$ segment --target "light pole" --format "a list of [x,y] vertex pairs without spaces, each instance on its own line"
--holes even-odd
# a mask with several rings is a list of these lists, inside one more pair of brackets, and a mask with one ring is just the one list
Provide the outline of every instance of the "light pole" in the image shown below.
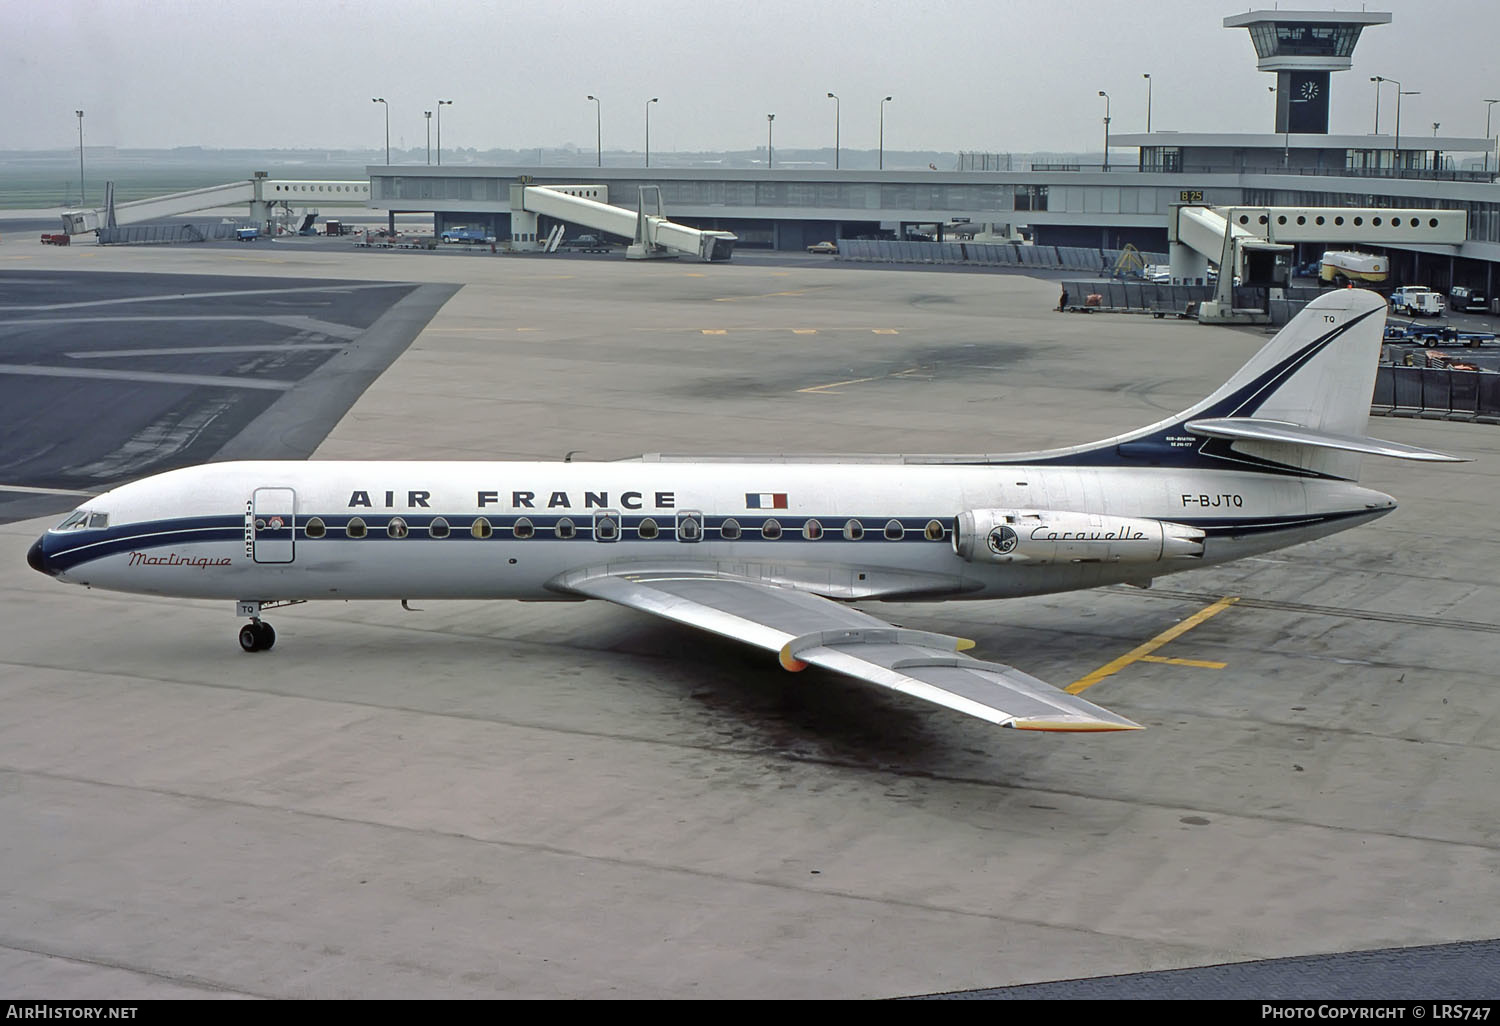
[[884,103],[892,101],[893,97],[888,95],[881,100],[880,107],[879,157],[878,162],[878,168],[883,170],[883,119]]
[[454,104],[452,100],[447,100],[439,99],[437,102],[437,164],[441,167],[441,106]]
[[423,111],[426,124],[426,133],[427,149],[426,162],[429,167],[432,163],[432,110]]
[[1440,122],[1433,122],[1433,137],[1436,138],[1437,137],[1437,133],[1440,127]]
[[767,113],[768,131],[768,170],[772,168],[774,164],[774,153],[772,145],[772,128],[774,121],[775,113]]
[[[1395,128],[1395,155],[1397,175],[1399,178],[1401,169],[1400,146],[1400,123],[1401,97],[1405,95],[1420,95],[1420,91],[1405,91],[1400,89],[1400,83],[1396,82],[1398,89],[1398,93]],[[1396,80],[1388,80],[1394,82]]]
[[76,108],[75,113],[78,119],[79,135],[80,192],[79,208],[83,207],[85,203],[84,164],[84,149],[83,126],[84,111]]
[[650,115],[650,105],[659,102],[659,98],[654,97],[647,101],[645,105],[645,167],[649,167],[649,137]]
[[1152,76],[1148,73],[1144,73],[1143,78],[1147,79],[1148,89],[1147,125],[1146,130],[1149,135],[1151,131],[1152,86]]
[[385,110],[385,138],[386,160],[386,166],[390,166],[389,122],[389,107],[387,101],[383,98],[372,98],[372,102],[382,104]]
[[[1486,137],[1487,141],[1491,140],[1490,131],[1490,117],[1493,105],[1496,103],[1500,103],[1500,99],[1487,99],[1483,101],[1487,104],[1486,115]],[[1488,173],[1488,165],[1490,150],[1494,149],[1494,143],[1490,142],[1486,149],[1484,170]]]
[[596,166],[602,167],[602,104],[596,96],[589,94],[586,99],[596,102]]
[[1373,76],[1369,80],[1376,85],[1374,123],[1374,135],[1378,136],[1379,122],[1380,86],[1386,80],[1380,76]]
[[1108,172],[1109,166],[1110,102],[1110,98],[1106,91],[1100,90],[1097,95],[1106,99],[1106,113],[1104,119],[1105,138],[1103,170]]
[[840,167],[840,135],[841,105],[840,98],[835,94],[828,92],[827,97],[835,100],[836,104],[836,124],[835,147],[835,163],[836,171]]

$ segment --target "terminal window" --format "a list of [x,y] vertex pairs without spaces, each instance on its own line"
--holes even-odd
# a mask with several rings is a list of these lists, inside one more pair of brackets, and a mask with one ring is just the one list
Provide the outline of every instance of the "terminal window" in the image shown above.
[[1048,186],[1016,186],[1014,209],[1018,211],[1046,211],[1048,207]]

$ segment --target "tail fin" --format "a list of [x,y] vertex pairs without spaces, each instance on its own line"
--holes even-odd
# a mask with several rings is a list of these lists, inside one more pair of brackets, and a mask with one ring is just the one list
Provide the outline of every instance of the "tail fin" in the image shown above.
[[1456,458],[1418,448],[1369,439],[1366,434],[1385,320],[1383,297],[1366,290],[1345,289],[1326,293],[1310,303],[1221,387],[1206,399],[1175,417],[1098,444],[1058,452],[1056,462],[1095,463],[1111,449],[1114,457],[1154,464],[1212,469],[1255,469],[1300,475],[1358,479],[1362,453],[1373,453],[1407,459],[1452,460]]
[[1253,418],[1288,422],[1318,431],[1360,437],[1366,432],[1385,322],[1385,301],[1378,294],[1365,290],[1346,289],[1329,292],[1312,301],[1215,393],[1182,416]]

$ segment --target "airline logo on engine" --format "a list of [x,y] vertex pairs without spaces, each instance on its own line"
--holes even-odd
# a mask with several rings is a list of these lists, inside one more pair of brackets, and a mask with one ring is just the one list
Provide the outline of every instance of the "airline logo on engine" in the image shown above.
[[988,546],[992,552],[998,555],[1004,555],[1013,551],[1018,543],[1018,538],[1014,530],[1006,525],[996,528],[989,533],[987,540]]

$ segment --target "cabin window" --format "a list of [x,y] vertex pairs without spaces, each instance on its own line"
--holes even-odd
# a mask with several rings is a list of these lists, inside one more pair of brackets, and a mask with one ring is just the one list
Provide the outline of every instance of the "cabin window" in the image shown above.
[[491,537],[493,533],[493,527],[486,518],[481,517],[476,519],[472,522],[470,530],[471,536],[477,539],[487,539]]
[[576,537],[576,527],[573,521],[566,517],[559,519],[555,526],[555,534],[557,538],[566,540]]
[[678,542],[692,543],[701,541],[703,533],[702,513],[694,511],[682,511],[677,514],[676,535]]
[[843,531],[843,535],[846,540],[857,541],[862,539],[865,532],[861,521],[857,520],[848,520],[844,526]]
[[904,537],[905,531],[899,520],[893,519],[887,522],[884,528],[884,535],[887,540],[898,541]]
[[604,510],[595,514],[594,521],[594,539],[599,542],[615,542],[619,540],[620,534],[620,523],[618,511],[610,510]]
[[822,538],[824,532],[821,523],[815,519],[809,519],[804,525],[802,529],[802,535],[805,540],[818,540]]
[[533,537],[535,533],[535,528],[532,522],[528,518],[522,517],[516,520],[513,526],[513,534],[516,539],[529,539]]
[[773,519],[769,519],[764,522],[761,532],[764,539],[771,540],[779,539],[782,535],[782,527],[778,520]]
[[304,533],[305,537],[314,539],[323,538],[326,533],[326,526],[324,521],[318,517],[313,517],[304,522]]
[[659,534],[659,527],[656,521],[651,518],[645,518],[640,523],[637,529],[638,537],[645,540],[649,540],[657,538]]
[[945,532],[943,525],[939,521],[935,520],[929,520],[925,527],[924,534],[925,538],[930,541],[940,541],[944,540]]
[[386,530],[388,537],[395,539],[403,539],[407,537],[409,533],[409,529],[405,519],[398,517],[394,517],[388,522]]
[[720,535],[723,540],[738,540],[741,536],[741,527],[737,520],[730,518],[726,518],[722,523],[720,529]]
[[362,538],[366,536],[367,532],[367,527],[362,518],[357,517],[353,517],[346,523],[346,535],[350,538]]
[[440,539],[449,537],[450,533],[450,527],[445,518],[437,517],[430,522],[428,529],[430,537]]

